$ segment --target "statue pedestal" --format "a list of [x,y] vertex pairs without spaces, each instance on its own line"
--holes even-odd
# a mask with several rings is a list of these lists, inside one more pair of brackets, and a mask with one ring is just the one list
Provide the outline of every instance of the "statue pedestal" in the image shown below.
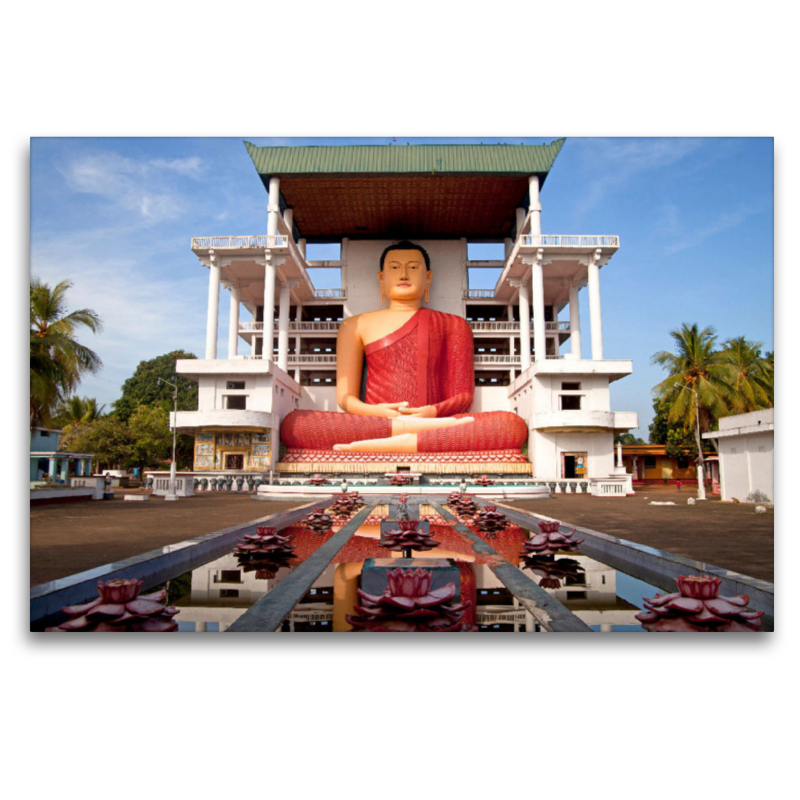
[[460,570],[452,559],[435,558],[417,558],[381,559],[369,558],[365,561],[361,576],[361,591],[371,595],[382,595],[388,584],[387,574],[398,568],[406,569],[421,568],[428,570],[432,573],[430,589],[432,590],[440,588],[451,582],[456,586],[456,598],[460,598]]

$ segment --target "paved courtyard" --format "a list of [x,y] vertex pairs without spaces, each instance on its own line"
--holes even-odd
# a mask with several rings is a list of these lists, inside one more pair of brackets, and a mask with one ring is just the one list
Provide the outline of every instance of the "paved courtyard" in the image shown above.
[[[36,585],[190,538],[240,524],[303,504],[309,501],[270,502],[253,500],[249,495],[215,494],[200,495],[169,503],[156,496],[143,503],[125,502],[119,490],[114,500],[37,507],[30,510],[30,585]],[[692,506],[685,504],[690,492],[658,486],[629,497],[608,499],[577,495],[557,495],[544,500],[513,501],[513,505],[571,523],[770,581],[774,581],[773,508],[769,506],[766,514],[755,514],[753,504],[725,504],[715,498]],[[650,501],[674,501],[676,506],[651,506]]]

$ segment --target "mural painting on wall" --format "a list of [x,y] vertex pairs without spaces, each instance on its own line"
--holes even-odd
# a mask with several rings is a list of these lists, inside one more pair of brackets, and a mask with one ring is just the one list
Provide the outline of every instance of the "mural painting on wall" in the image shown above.
[[[231,468],[227,456],[242,456],[241,466],[236,469],[264,470],[270,468],[271,442],[269,431],[259,433],[243,432],[234,432],[216,433],[202,430],[195,435],[195,452],[194,469],[222,469]],[[230,448],[235,448],[232,454]]]

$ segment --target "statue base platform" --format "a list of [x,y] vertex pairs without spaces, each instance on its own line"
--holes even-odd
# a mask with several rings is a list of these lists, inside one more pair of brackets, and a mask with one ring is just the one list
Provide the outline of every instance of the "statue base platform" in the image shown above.
[[280,462],[275,465],[278,473],[376,473],[385,474],[387,470],[401,468],[424,474],[497,473],[527,475],[532,474],[532,466],[520,450],[499,450],[429,453],[364,453],[327,450],[310,450],[289,448]]

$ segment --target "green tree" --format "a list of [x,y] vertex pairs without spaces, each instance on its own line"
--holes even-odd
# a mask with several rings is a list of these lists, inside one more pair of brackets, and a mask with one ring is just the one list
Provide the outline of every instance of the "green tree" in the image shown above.
[[158,467],[158,462],[164,461],[170,458],[173,438],[169,425],[169,412],[157,405],[139,405],[130,416],[127,422],[128,428],[131,438],[131,452],[127,466],[135,466],[143,469]]
[[60,441],[60,450],[74,452],[90,453],[94,454],[97,469],[126,467],[130,461],[133,453],[133,442],[131,433],[127,425],[110,414],[89,422],[77,424],[66,429]]
[[52,287],[35,278],[30,281],[30,425],[35,426],[49,421],[58,403],[64,401],[78,384],[82,375],[88,372],[97,372],[103,363],[96,353],[79,342],[76,337],[79,330],[86,328],[96,333],[102,330],[102,320],[91,308],[68,312],[66,294],[73,284],[67,279]]
[[633,435],[633,434],[627,432],[625,433],[617,434],[614,438],[614,444],[632,445],[645,444],[644,440]]
[[762,343],[747,341],[744,336],[727,340],[723,345],[722,354],[732,372],[732,393],[729,401],[730,413],[735,414],[744,413],[774,406],[774,361],[772,352],[765,358],[761,353]]
[[195,359],[196,355],[177,350],[161,356],[140,362],[133,375],[123,383],[121,398],[114,403],[114,413],[120,420],[127,421],[139,405],[157,406],[167,411],[173,411],[173,388],[159,379],[167,381],[178,386],[178,410],[197,410],[197,383],[176,374],[176,360],[181,359]]
[[652,356],[652,361],[669,370],[669,376],[654,388],[655,397],[660,401],[659,406],[667,409],[666,420],[670,427],[679,427],[685,430],[693,430],[697,452],[699,496],[704,499],[704,461],[702,447],[701,432],[710,430],[712,421],[728,413],[733,389],[733,371],[729,359],[716,349],[716,336],[713,328],[705,328],[701,331],[696,324],[690,325],[684,323],[680,329],[673,330],[670,334],[675,344],[675,352],[661,351]]

